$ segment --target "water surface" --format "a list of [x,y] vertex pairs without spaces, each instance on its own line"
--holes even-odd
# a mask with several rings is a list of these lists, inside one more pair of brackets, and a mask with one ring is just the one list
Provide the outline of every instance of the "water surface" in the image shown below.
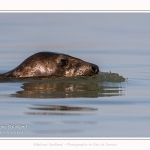
[[26,58],[34,53],[41,51],[51,51],[65,53],[93,63],[97,64],[102,72],[107,72],[110,78],[110,73],[117,73],[121,76],[125,77],[127,81],[116,81],[114,77],[110,80],[100,80],[96,77],[84,78],[77,78],[33,80],[0,80],[0,137],[101,137],[150,137],[150,76],[149,78],[150,71],[149,67],[150,61],[149,57],[150,39],[150,13],[66,13],[0,13],[0,74],[12,69],[18,65]]

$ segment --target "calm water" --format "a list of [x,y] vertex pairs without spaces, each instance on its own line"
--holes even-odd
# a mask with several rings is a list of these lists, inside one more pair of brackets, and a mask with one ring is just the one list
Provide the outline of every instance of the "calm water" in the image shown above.
[[34,53],[41,51],[51,51],[65,53],[93,63],[97,64],[102,72],[110,72],[117,73],[128,79],[126,82],[116,82],[100,81],[95,78],[82,78],[34,80],[4,81],[0,81],[0,137],[150,137],[150,61],[149,57],[150,53],[150,13],[107,13],[74,13],[45,13],[17,13],[0,13],[0,73],[13,69],[26,58]]

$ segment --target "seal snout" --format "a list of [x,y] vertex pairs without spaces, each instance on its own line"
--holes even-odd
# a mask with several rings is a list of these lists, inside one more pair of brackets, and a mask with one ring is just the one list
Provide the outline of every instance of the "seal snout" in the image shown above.
[[92,73],[97,74],[99,71],[99,67],[97,65],[93,64],[92,63],[90,67],[92,72]]

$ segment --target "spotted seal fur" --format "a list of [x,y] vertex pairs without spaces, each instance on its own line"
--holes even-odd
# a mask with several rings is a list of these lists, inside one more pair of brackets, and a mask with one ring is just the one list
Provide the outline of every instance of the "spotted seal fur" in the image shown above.
[[26,59],[18,66],[12,70],[3,74],[0,75],[1,78],[6,77],[14,78],[29,77],[64,77],[83,76],[91,76],[99,73],[99,68],[97,65],[87,62],[84,61],[78,58],[73,57],[65,54],[52,52],[40,52],[31,56]]

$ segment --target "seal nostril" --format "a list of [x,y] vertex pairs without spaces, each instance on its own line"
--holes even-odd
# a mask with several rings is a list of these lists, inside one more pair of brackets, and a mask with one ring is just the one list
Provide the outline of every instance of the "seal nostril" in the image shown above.
[[94,73],[96,70],[96,69],[93,65],[91,68]]
[[99,72],[99,70],[97,66],[96,65],[92,65],[91,68],[92,72],[97,73]]

